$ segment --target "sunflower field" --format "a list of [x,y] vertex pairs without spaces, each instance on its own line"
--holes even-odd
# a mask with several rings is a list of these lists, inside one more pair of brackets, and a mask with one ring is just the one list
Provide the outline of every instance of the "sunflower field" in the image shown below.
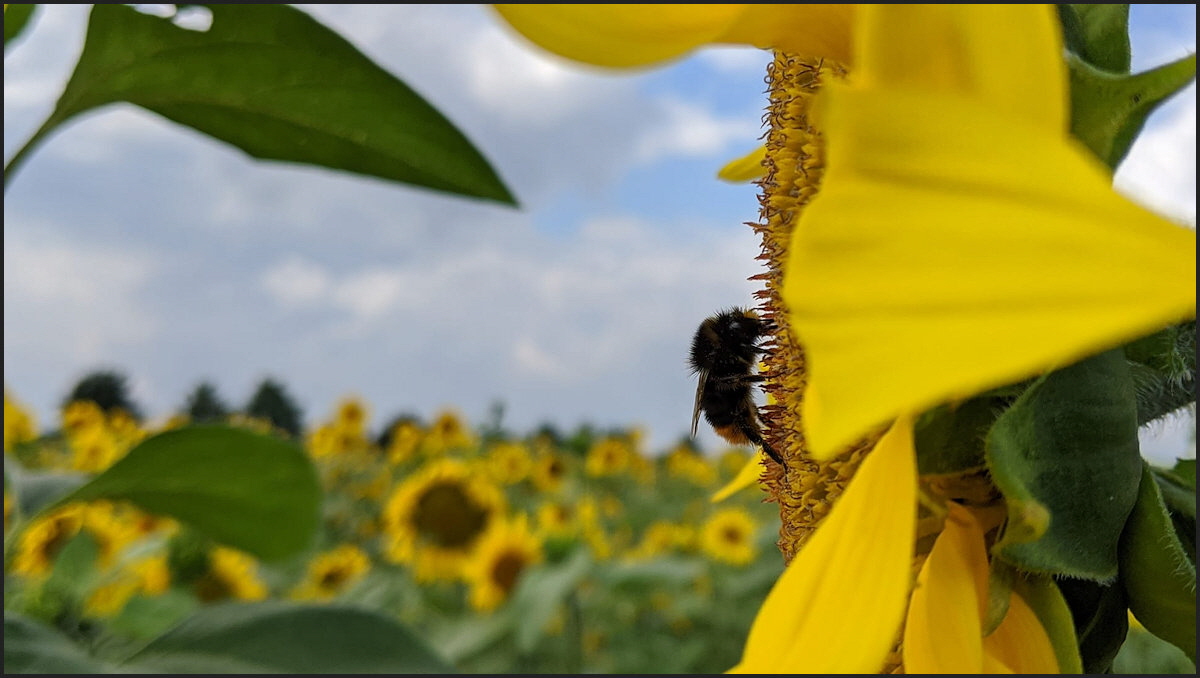
[[[21,402],[5,394],[5,669],[32,671],[393,672],[397,671],[671,673],[718,673],[737,661],[754,614],[784,566],[777,547],[778,509],[749,489],[714,502],[713,495],[751,459],[743,448],[708,455],[685,442],[651,455],[637,429],[579,433],[567,438],[546,430],[522,436],[468,423],[450,409],[428,422],[399,416],[386,430],[372,429],[367,403],[351,397],[296,441],[264,420],[234,414],[223,424],[191,424],[182,414],[156,427],[139,425],[128,413],[77,400],[64,408],[56,431],[41,436]],[[276,491],[271,473],[302,496],[305,473],[311,477],[314,514],[305,540],[305,500],[257,501]],[[210,456],[193,466],[197,451],[186,438],[199,434]],[[169,485],[173,497],[155,496]]]

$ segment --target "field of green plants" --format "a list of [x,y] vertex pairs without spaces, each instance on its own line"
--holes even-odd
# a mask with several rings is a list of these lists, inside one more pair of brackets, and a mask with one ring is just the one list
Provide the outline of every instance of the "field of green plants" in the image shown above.
[[[711,456],[683,443],[658,455],[644,449],[639,430],[507,433],[495,423],[474,427],[450,410],[428,422],[406,417],[373,426],[368,404],[351,397],[295,441],[320,482],[320,518],[308,545],[287,556],[267,560],[213,538],[212,530],[110,498],[54,504],[63,495],[129,455],[185,430],[218,432],[236,445],[238,436],[268,436],[286,446],[289,435],[264,419],[229,414],[222,425],[190,426],[186,414],[156,425],[140,423],[120,407],[107,412],[91,401],[73,401],[43,436],[17,399],[5,394],[5,606],[6,668],[32,670],[307,671],[618,672],[721,672],[737,662],[753,616],[784,565],[776,547],[777,510],[753,487],[715,503],[711,497],[749,461],[747,451],[732,448]],[[208,505],[227,522],[238,522],[236,496]],[[189,454],[176,440],[164,454]]]

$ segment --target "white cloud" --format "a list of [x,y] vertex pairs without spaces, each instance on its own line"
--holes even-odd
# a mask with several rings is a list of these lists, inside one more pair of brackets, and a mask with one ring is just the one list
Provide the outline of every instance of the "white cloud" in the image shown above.
[[294,307],[310,306],[322,301],[328,296],[331,285],[330,277],[323,267],[296,255],[292,256],[266,270],[260,278],[263,289],[277,302],[285,306]]
[[1177,105],[1162,110],[1170,116],[1144,129],[1116,174],[1115,186],[1121,192],[1159,212],[1188,224],[1196,224],[1196,88],[1194,84],[1180,94]]
[[707,156],[722,153],[731,143],[744,145],[751,144],[762,132],[759,119],[743,118],[720,118],[705,108],[677,99],[666,99],[659,104],[663,114],[654,128],[643,134],[637,147],[637,158],[643,162],[652,162],[669,156]]

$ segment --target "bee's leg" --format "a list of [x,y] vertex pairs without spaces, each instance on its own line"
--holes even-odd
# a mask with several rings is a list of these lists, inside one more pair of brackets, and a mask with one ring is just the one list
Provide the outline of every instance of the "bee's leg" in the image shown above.
[[740,388],[747,384],[765,381],[767,377],[759,374],[743,375],[739,374],[720,377],[709,376],[706,383],[711,386],[722,390]]
[[739,431],[751,442],[757,445],[772,459],[786,470],[789,468],[781,457],[762,437],[758,430],[753,425],[748,422],[738,420],[737,424]]

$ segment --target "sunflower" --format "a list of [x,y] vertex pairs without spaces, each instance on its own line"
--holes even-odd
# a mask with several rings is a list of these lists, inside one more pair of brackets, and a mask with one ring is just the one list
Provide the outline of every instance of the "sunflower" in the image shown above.
[[499,442],[491,447],[488,457],[489,469],[493,478],[498,482],[506,485],[518,483],[529,476],[533,463],[528,450],[524,444],[517,442]]
[[559,455],[551,450],[547,450],[534,462],[531,474],[531,479],[538,492],[549,493],[557,492],[562,486],[567,473],[567,466],[565,460]]
[[500,521],[481,539],[474,556],[464,568],[464,577],[470,584],[470,604],[477,610],[486,612],[494,609],[507,599],[514,589],[521,575],[530,565],[541,562],[544,558],[541,539],[530,530],[526,516],[521,514],[512,520]]
[[78,503],[72,503],[55,510],[29,523],[21,533],[13,562],[12,571],[16,574],[27,577],[40,578],[49,573],[58,554],[68,541],[78,533],[84,522],[85,505]]
[[293,593],[291,597],[302,600],[309,599],[330,600],[362,579],[370,567],[370,561],[366,553],[360,548],[351,544],[344,544],[334,549],[319,554],[309,563],[307,577]]
[[261,600],[267,597],[267,588],[258,576],[256,560],[248,554],[230,548],[218,546],[211,551],[208,556],[209,570],[194,583],[195,594],[202,602],[213,602],[229,598],[241,600]]
[[596,477],[615,475],[624,471],[630,466],[630,459],[634,453],[630,444],[625,440],[614,437],[604,437],[590,447],[585,460],[585,470],[588,475]]
[[448,409],[443,411],[436,417],[426,433],[422,445],[422,451],[429,456],[438,456],[443,455],[450,451],[471,448],[475,443],[475,437],[472,431],[464,424],[461,416],[453,410]]
[[455,579],[481,537],[505,508],[505,499],[499,488],[482,478],[463,462],[451,458],[432,461],[397,487],[385,505],[382,518],[387,541],[385,555],[394,562],[413,563],[418,580]]
[[71,468],[78,471],[89,472],[100,472],[112,465],[120,455],[121,450],[116,439],[105,425],[98,426],[83,428],[69,437],[69,443],[72,451]]
[[112,617],[121,611],[132,597],[139,594],[153,596],[164,594],[170,585],[170,574],[166,554],[160,554],[138,559],[126,565],[112,578],[91,592],[84,604],[84,610],[87,615],[98,617]]
[[699,537],[701,550],[714,560],[735,565],[745,565],[753,561],[757,554],[754,539],[757,523],[745,509],[734,507],[719,510],[712,514],[702,527]]
[[391,430],[391,434],[386,452],[389,463],[394,466],[399,466],[412,458],[419,447],[422,439],[422,432],[420,427],[417,423],[410,421],[402,421],[394,426]]

